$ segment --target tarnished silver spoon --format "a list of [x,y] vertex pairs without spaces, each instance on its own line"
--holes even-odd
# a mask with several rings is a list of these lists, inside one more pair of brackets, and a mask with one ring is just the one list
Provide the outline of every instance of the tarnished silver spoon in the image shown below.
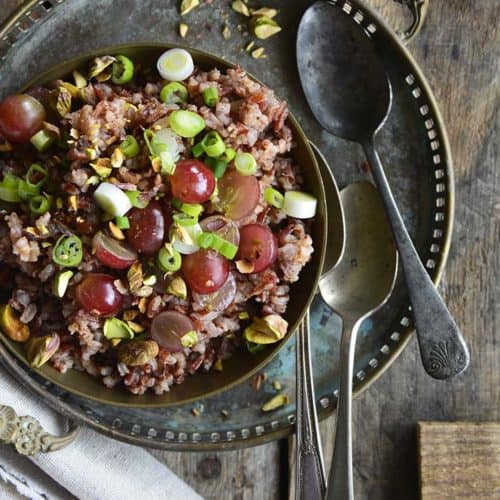
[[342,319],[342,334],[340,344],[340,382],[333,458],[327,486],[327,498],[339,500],[353,499],[352,444],[352,390],[354,367],[354,358],[357,334],[363,320],[375,312],[386,302],[392,291],[397,273],[397,254],[389,225],[380,196],[373,185],[365,181],[348,185],[340,194],[345,216],[345,253],[339,262],[320,282],[319,287],[322,298]]
[[385,209],[389,218],[402,265],[410,298],[424,368],[433,378],[444,379],[452,377],[464,371],[469,363],[468,349],[452,317],[426,271],[407,231],[385,175],[381,162],[374,145],[374,138],[384,123],[391,107],[392,93],[388,77],[369,34],[337,5],[320,0],[307,9],[300,22],[297,38],[297,59],[300,78],[307,100],[316,119],[330,133],[361,144],[370,163],[373,177],[385,205]]

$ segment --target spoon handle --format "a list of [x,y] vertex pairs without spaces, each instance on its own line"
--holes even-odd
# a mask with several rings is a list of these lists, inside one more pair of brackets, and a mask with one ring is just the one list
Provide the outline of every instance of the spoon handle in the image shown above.
[[336,422],[333,458],[328,480],[327,500],[353,500],[354,496],[353,485],[352,446],[352,391],[356,338],[361,321],[351,323],[344,318],[342,335],[340,345],[340,383]]
[[326,489],[326,482],[315,402],[313,379],[310,355],[310,341],[309,337],[310,327],[309,309],[298,328],[297,337],[296,357],[297,371],[296,394],[297,407],[296,424],[296,473],[295,496],[296,500],[323,500]]
[[423,365],[428,374],[437,379],[448,379],[464,371],[469,363],[469,353],[464,340],[457,326],[424,267],[409,235],[397,206],[372,139],[362,145],[371,166],[373,177],[383,200],[399,253],[404,272],[413,312]]

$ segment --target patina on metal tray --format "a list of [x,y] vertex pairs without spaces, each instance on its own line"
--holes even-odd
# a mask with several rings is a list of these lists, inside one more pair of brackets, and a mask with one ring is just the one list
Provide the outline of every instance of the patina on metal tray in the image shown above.
[[[58,411],[105,433],[136,444],[173,449],[191,449],[224,448],[261,443],[288,434],[293,430],[294,412],[294,342],[293,338],[266,369],[267,380],[258,392],[246,383],[215,397],[168,409],[136,410],[110,407],[72,396],[40,378],[17,361],[0,344],[0,354],[5,365]],[[431,92],[420,70],[395,35],[374,12],[357,1],[337,2],[346,14],[363,24],[381,46],[394,90],[394,103],[387,123],[377,140],[388,177],[407,225],[426,266],[435,281],[439,279],[448,252],[453,214],[453,185],[451,160],[445,130]],[[29,1],[0,31],[0,61],[1,95],[16,90],[35,75],[56,63],[84,52],[105,46],[136,41],[161,41],[179,43],[177,2],[118,0]],[[253,60],[242,48],[250,38],[241,34],[237,26],[246,22],[223,2],[203,6],[189,14],[190,33],[184,43],[221,55],[247,68],[286,99],[309,137],[316,142],[329,161],[341,186],[368,175],[361,150],[322,131],[310,112],[301,91],[293,51],[296,28],[301,15],[309,2],[301,0],[288,4],[279,14],[284,32],[261,44],[266,47],[267,59]],[[372,320],[364,322],[358,342],[356,362],[355,392],[359,393],[377,378],[395,359],[408,342],[412,327],[404,283],[400,277],[391,300]],[[315,382],[320,416],[330,413],[336,405],[338,343],[340,336],[340,321],[317,296],[312,307],[312,335]],[[275,392],[270,383],[279,379],[283,388],[292,398],[291,403],[271,413],[263,413],[260,408]],[[227,42],[221,37],[222,13],[233,34]],[[268,1],[269,6],[281,7],[279,1]],[[193,415],[192,408],[197,408],[200,416]],[[225,419],[221,410],[227,410],[229,417]]]

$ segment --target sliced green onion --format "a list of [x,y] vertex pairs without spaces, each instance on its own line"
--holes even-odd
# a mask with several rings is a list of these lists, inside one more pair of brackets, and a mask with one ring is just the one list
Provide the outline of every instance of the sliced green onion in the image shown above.
[[190,226],[179,226],[172,223],[169,233],[170,240],[174,249],[183,254],[191,254],[200,249],[197,243],[199,235],[203,233],[202,227],[198,224]]
[[306,219],[314,217],[316,212],[317,202],[316,198],[306,193],[299,191],[287,191],[284,196],[283,210],[288,216],[302,219]]
[[37,195],[29,200],[29,208],[32,213],[38,215],[42,215],[47,212],[50,208],[50,200],[46,196],[42,195]]
[[148,203],[149,202],[143,199],[141,191],[126,191],[125,194],[128,198],[130,202],[133,207],[142,209],[147,207]]
[[264,198],[267,203],[277,208],[281,209],[283,206],[284,201],[284,197],[280,192],[275,189],[271,187],[267,187],[264,191]]
[[181,268],[182,261],[182,257],[180,253],[169,245],[169,248],[163,247],[159,250],[157,261],[159,268],[164,272],[175,272]]
[[220,157],[220,159],[225,161],[228,163],[232,161],[235,157],[236,155],[236,151],[232,148],[226,148],[224,152]]
[[184,49],[178,48],[166,50],[160,57],[157,62],[157,68],[162,78],[172,81],[180,81],[184,80],[190,76],[194,69],[194,63],[192,57],[189,52]]
[[132,80],[134,73],[134,64],[131,59],[123,55],[116,55],[115,57],[116,61],[112,64],[112,79],[113,83],[120,85],[130,82]]
[[261,344],[257,344],[253,342],[247,341],[246,340],[246,345],[249,352],[253,354],[255,354],[261,351],[265,348],[265,345]]
[[211,248],[214,246],[215,242],[215,234],[210,232],[204,232],[199,236],[198,240],[198,244],[201,248],[206,249]]
[[30,139],[30,141],[33,145],[39,152],[43,152],[47,150],[54,142],[56,138],[55,134],[43,129],[34,134]]
[[215,107],[219,100],[219,97],[217,87],[213,86],[210,86],[202,91],[202,94],[205,105],[209,106],[210,107]]
[[188,91],[186,87],[182,84],[178,82],[170,82],[169,84],[165,85],[162,89],[160,93],[160,99],[163,103],[168,104],[176,104],[183,103],[187,102],[188,96]]
[[120,229],[129,229],[130,227],[130,222],[128,217],[126,216],[117,216],[115,219],[116,226]]
[[224,241],[223,245],[217,251],[227,259],[230,260],[234,259],[238,251],[238,247],[230,242],[228,241]]
[[19,196],[22,200],[27,200],[35,196],[39,195],[39,189],[36,185],[32,185],[23,179],[20,179],[17,187],[17,191]]
[[58,298],[62,298],[65,294],[67,290],[70,281],[74,274],[70,269],[65,271],[60,271],[55,277],[52,283],[52,291]]
[[18,186],[21,179],[13,174],[7,173],[4,177],[0,183],[0,200],[7,202],[14,203],[22,201],[22,199],[19,195],[18,190]]
[[188,203],[184,203],[179,200],[175,198],[172,198],[172,202],[173,206],[182,212],[192,217],[198,218],[203,211],[203,205],[194,203],[195,204]]
[[198,223],[198,218],[196,217],[192,217],[184,213],[178,213],[173,215],[173,219],[175,223],[179,225],[184,227],[193,226]]
[[128,324],[121,320],[117,318],[107,318],[104,324],[103,331],[105,338],[109,340],[114,339],[133,339],[135,334]]
[[175,169],[176,166],[171,154],[169,151],[164,151],[160,153],[161,167],[161,174],[164,175],[171,175],[174,173]]
[[120,145],[120,149],[125,157],[130,158],[137,156],[140,150],[138,143],[134,136],[128,135],[125,139]]
[[53,261],[57,264],[66,267],[72,267],[77,266],[81,263],[83,256],[82,243],[81,239],[74,235],[68,235],[70,236],[63,235],[58,240],[53,248],[52,257]]
[[193,156],[193,157],[198,158],[205,152],[202,142],[199,142],[192,147],[191,152]]
[[94,192],[94,198],[104,211],[113,216],[122,216],[132,208],[132,204],[125,192],[113,184],[105,182],[102,182]]
[[217,158],[213,158],[210,157],[206,158],[205,163],[209,166],[210,166],[216,179],[220,179],[224,174],[227,168],[228,164],[224,160]]
[[194,137],[202,131],[205,127],[205,122],[203,118],[195,112],[184,110],[175,110],[169,116],[169,124],[173,131],[180,136],[186,138]]
[[212,131],[206,134],[201,143],[206,154],[210,157],[216,158],[223,154],[226,148],[224,143],[222,139],[216,131]]
[[32,164],[29,168],[26,176],[26,180],[29,185],[33,187],[40,188],[45,184],[48,178],[48,173],[47,169],[42,167],[38,164]]
[[254,157],[249,153],[237,153],[234,159],[234,164],[236,169],[240,174],[245,175],[252,175],[256,173],[257,169],[257,163]]
[[238,250],[238,247],[215,233],[209,232],[203,232],[198,238],[198,244],[201,248],[205,249],[209,248],[215,250],[219,253],[225,257],[230,260],[234,258]]

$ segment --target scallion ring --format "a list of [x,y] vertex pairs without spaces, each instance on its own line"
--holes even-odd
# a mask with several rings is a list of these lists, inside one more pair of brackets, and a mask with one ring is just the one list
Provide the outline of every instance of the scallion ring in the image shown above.
[[138,143],[134,136],[128,135],[123,142],[119,146],[121,151],[125,157],[129,158],[133,158],[139,154],[140,150]]
[[46,213],[50,208],[50,200],[46,196],[42,195],[38,195],[33,197],[29,201],[29,208],[32,213],[38,215],[42,215]]
[[222,178],[226,170],[228,165],[227,162],[221,159],[208,157],[209,158],[206,158],[205,162],[212,170],[215,178],[218,179]]
[[22,201],[22,200],[18,193],[18,185],[21,179],[15,175],[7,173],[4,177],[0,183],[0,200],[7,202],[14,203]]
[[157,261],[159,268],[164,272],[175,272],[181,268],[182,260],[181,254],[173,248],[169,251],[164,247],[159,250]]
[[252,154],[244,152],[246,153],[237,153],[234,159],[234,164],[236,169],[240,174],[245,175],[254,175],[257,170],[257,163],[255,159]]
[[57,264],[66,267],[73,267],[78,266],[81,262],[83,257],[82,242],[76,235],[63,235],[58,240],[53,248],[52,257],[53,261]]
[[219,97],[217,87],[213,86],[210,86],[203,90],[202,93],[203,98],[205,105],[209,106],[210,107],[215,107],[219,100]]
[[216,131],[212,131],[206,134],[201,143],[206,154],[210,157],[216,158],[223,154],[226,148],[224,143],[220,135]]
[[205,151],[202,143],[200,142],[196,144],[191,148],[191,152],[194,158],[198,158],[205,153]]
[[234,159],[236,155],[236,151],[232,148],[226,148],[224,152],[220,157],[221,160],[223,160],[228,163],[232,161]]
[[212,232],[204,232],[198,236],[198,244],[201,248],[206,249],[212,249],[216,251],[225,257],[230,260],[234,258],[238,250],[237,246],[226,240],[217,234]]
[[271,187],[267,187],[264,191],[264,198],[267,203],[277,208],[281,209],[283,206],[284,201],[284,197],[280,192],[275,189]]
[[148,203],[148,201],[144,199],[141,192],[139,191],[126,191],[125,193],[126,195],[129,199],[133,207],[142,209],[147,207]]
[[112,64],[112,80],[114,84],[120,85],[125,84],[131,81],[133,77],[134,73],[134,64],[131,59],[123,55],[116,55],[115,57],[116,61]]
[[39,195],[40,191],[39,187],[35,185],[30,184],[26,181],[24,179],[20,179],[17,186],[17,190],[19,197],[23,200],[28,200],[33,197]]
[[192,111],[182,110],[175,110],[169,116],[169,124],[173,131],[178,135],[185,138],[189,138],[194,137],[202,131],[205,127],[205,121],[200,115]]
[[174,222],[180,226],[186,227],[193,226],[198,223],[198,219],[199,218],[190,216],[184,213],[177,213],[173,215],[173,218]]
[[187,102],[188,96],[188,91],[186,87],[182,84],[178,82],[170,82],[161,89],[160,95],[160,99],[163,103],[168,104],[176,104],[183,103]]
[[38,164],[32,164],[29,168],[26,177],[26,181],[31,187],[40,189],[46,182],[48,178],[48,172],[46,168],[42,167]]
[[129,229],[130,227],[130,222],[128,217],[126,216],[117,216],[115,219],[116,226],[120,229]]
[[54,142],[56,138],[55,134],[52,133],[46,130],[42,129],[35,134],[30,138],[30,141],[35,148],[40,152],[46,151]]

